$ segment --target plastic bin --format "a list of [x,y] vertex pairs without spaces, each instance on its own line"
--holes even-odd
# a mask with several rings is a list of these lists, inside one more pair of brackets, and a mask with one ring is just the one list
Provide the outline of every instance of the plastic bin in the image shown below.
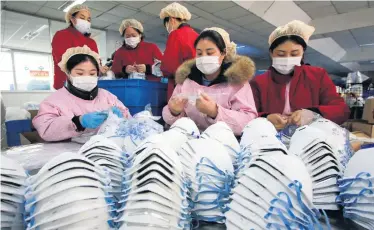
[[31,132],[32,130],[32,124],[31,120],[27,119],[28,120],[19,120],[9,121],[5,122],[7,139],[7,143],[9,147],[17,146],[21,145],[21,141],[20,134],[26,132]]
[[167,102],[167,84],[162,83],[158,82],[153,82],[144,80],[128,79],[122,80],[100,80],[98,83],[99,88],[107,90],[116,96],[130,111],[131,115],[143,111],[147,104],[151,104],[153,114],[160,116],[163,108]]

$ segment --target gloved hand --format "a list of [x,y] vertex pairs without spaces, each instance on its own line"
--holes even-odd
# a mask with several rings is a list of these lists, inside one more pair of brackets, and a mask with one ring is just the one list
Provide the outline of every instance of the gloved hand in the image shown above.
[[108,113],[102,112],[91,112],[93,113],[88,113],[81,116],[80,118],[80,122],[84,128],[95,129],[99,127],[107,118],[108,117]]
[[123,118],[123,113],[122,112],[118,107],[114,106],[113,108],[112,106],[112,112],[120,118]]

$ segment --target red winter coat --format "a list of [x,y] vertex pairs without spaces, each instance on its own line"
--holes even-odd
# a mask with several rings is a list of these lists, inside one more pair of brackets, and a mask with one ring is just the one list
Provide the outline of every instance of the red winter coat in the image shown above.
[[157,78],[152,75],[152,66],[154,63],[154,59],[162,60],[162,54],[159,48],[155,44],[141,41],[135,49],[130,48],[123,46],[116,51],[114,57],[112,68],[112,70],[117,76],[123,72],[126,76],[125,71],[126,65],[133,65],[134,63],[139,64],[146,64],[146,74],[148,80],[158,80],[161,78]]
[[168,99],[170,98],[173,92],[175,84],[174,77],[176,71],[181,64],[188,60],[195,58],[196,52],[194,47],[194,43],[197,37],[198,37],[198,33],[187,24],[182,24],[179,28],[171,33],[170,34],[167,41],[166,47],[162,61],[161,66],[161,70],[164,76],[169,78],[168,87]]
[[290,100],[290,106],[293,112],[300,109],[309,109],[313,111],[318,112],[325,118],[330,120],[340,125],[348,119],[350,112],[342,97],[337,94],[335,86],[325,70],[322,68],[305,65],[300,66],[295,66],[294,76],[287,76],[279,74],[272,68],[268,70],[268,71],[252,80],[251,85],[259,117],[266,114],[278,113],[282,114],[285,106],[285,93],[287,83],[291,80],[290,90],[289,94]]
[[54,64],[54,87],[56,90],[62,88],[67,78],[66,73],[62,72],[58,64],[61,60],[63,55],[67,49],[74,47],[81,47],[86,45],[92,50],[98,53],[97,43],[91,38],[85,36],[73,27],[71,26],[63,30],[57,31],[52,41],[52,53]]

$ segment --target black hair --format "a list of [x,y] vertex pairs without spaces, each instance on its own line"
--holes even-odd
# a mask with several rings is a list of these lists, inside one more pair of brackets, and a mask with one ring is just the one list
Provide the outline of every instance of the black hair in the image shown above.
[[84,62],[89,61],[95,66],[98,72],[99,72],[99,63],[97,63],[96,59],[93,57],[89,55],[85,54],[76,54],[78,55],[74,55],[67,61],[66,66],[67,69],[69,73],[70,73],[73,68],[79,64]]
[[[164,27],[166,27],[166,23],[169,22],[171,17],[165,17],[163,21]],[[180,18],[175,18],[177,21],[182,22],[184,21]]]
[[204,39],[208,40],[212,42],[217,46],[221,53],[225,53],[226,47],[225,43],[222,37],[218,32],[212,30],[208,30],[202,32],[195,41],[194,46],[196,48],[199,41],[203,39]]
[[280,45],[288,41],[292,41],[302,46],[305,52],[306,48],[307,50],[307,45],[303,38],[300,37],[295,35],[287,35],[289,36],[284,36],[277,38],[271,45],[269,49],[271,53],[272,52],[273,52],[275,48],[276,48]]
[[[76,17],[76,15],[80,12],[78,11],[74,13],[73,12],[72,17]],[[73,26],[73,24],[71,20],[70,21],[70,26]]]

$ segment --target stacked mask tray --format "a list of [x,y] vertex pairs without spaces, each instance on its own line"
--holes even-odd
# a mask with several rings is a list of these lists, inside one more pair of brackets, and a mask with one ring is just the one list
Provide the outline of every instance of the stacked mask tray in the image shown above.
[[167,102],[166,100],[167,84],[162,83],[158,82],[153,82],[144,80],[126,79],[124,80],[103,80],[99,81],[98,86],[103,89],[107,90],[116,96],[130,111],[132,115],[139,112],[143,111],[145,106],[148,104],[151,104],[152,110],[153,115],[161,115],[163,107],[165,106]]
[[19,120],[9,121],[5,122],[6,127],[7,143],[9,147],[17,146],[21,145],[21,141],[20,134],[26,132],[31,132],[32,130],[32,126],[30,118],[25,120]]

